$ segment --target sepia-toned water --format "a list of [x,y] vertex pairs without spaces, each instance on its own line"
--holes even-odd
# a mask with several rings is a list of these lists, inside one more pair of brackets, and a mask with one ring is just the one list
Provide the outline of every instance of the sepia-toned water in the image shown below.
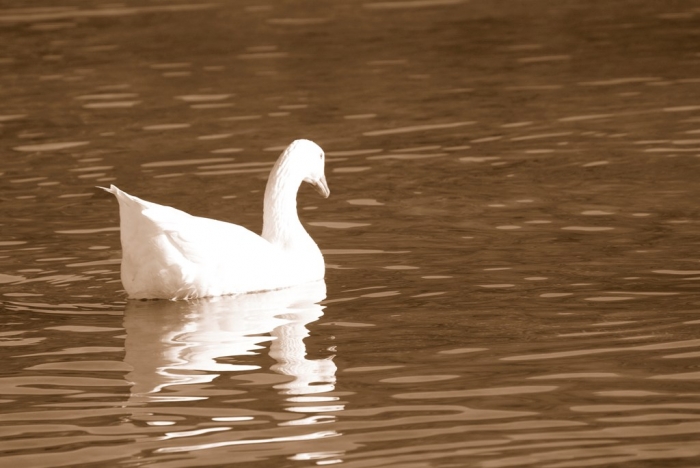
[[[700,1],[453,0],[199,1],[0,0],[0,465],[11,467],[304,467],[323,466],[416,468],[431,467],[700,467]],[[330,198],[324,200],[305,184],[297,197],[301,220],[325,254],[326,281],[268,293],[194,301],[128,301],[119,280],[120,248],[117,201],[94,186],[114,184],[141,198],[261,231],[264,182],[280,151],[295,138],[311,138],[326,150]]]

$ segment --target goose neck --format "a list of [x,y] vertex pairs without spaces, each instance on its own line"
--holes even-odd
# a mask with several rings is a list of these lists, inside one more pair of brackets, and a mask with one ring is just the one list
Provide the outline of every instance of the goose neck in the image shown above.
[[281,160],[276,164],[271,173],[266,188],[264,202],[263,233],[262,237],[274,244],[280,244],[286,247],[290,246],[297,239],[304,235],[308,236],[300,223],[297,212],[296,196],[303,178],[294,172],[286,160]]

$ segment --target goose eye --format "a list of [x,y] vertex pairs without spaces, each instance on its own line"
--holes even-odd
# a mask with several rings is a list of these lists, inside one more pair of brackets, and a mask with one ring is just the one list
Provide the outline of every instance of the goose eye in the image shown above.
[[324,155],[322,152],[320,155],[321,160],[322,158],[323,160]]

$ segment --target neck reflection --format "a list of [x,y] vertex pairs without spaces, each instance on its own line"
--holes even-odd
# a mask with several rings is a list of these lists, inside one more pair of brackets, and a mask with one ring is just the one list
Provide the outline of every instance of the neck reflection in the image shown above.
[[[324,398],[316,394],[334,391],[337,369],[331,358],[307,360],[304,340],[309,334],[307,325],[323,316],[323,307],[318,304],[326,295],[325,282],[321,281],[292,288],[269,292],[186,301],[129,301],[125,314],[126,344],[125,362],[133,368],[126,377],[132,384],[130,399],[133,403],[155,401],[181,401],[207,399],[197,388],[210,383],[223,373],[249,372],[261,369],[260,365],[250,363],[260,359],[241,357],[258,355],[269,345],[269,356],[276,360],[270,370],[290,378],[273,386],[292,404],[287,410],[297,412],[316,412],[313,407],[302,407],[298,404],[335,400],[332,396]],[[335,405],[324,409],[330,411],[342,410]],[[320,412],[325,407],[315,407]]]

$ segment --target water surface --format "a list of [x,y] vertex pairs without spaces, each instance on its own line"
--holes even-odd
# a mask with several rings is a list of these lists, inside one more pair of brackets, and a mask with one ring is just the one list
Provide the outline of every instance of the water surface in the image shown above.
[[[2,311],[0,393],[0,445],[2,465],[30,467],[86,466],[429,467],[697,466],[700,461],[700,183],[700,50],[697,46],[700,6],[697,2],[514,2],[470,0],[219,3],[145,1],[104,4],[90,0],[62,4],[0,0],[0,307]],[[264,184],[272,163],[287,144],[300,137],[316,140],[326,151],[329,200],[303,186],[299,194],[299,216],[326,255],[326,283],[260,295],[189,302],[127,301],[119,279],[120,250],[116,201],[94,186],[113,184],[143,198],[260,230]]]

